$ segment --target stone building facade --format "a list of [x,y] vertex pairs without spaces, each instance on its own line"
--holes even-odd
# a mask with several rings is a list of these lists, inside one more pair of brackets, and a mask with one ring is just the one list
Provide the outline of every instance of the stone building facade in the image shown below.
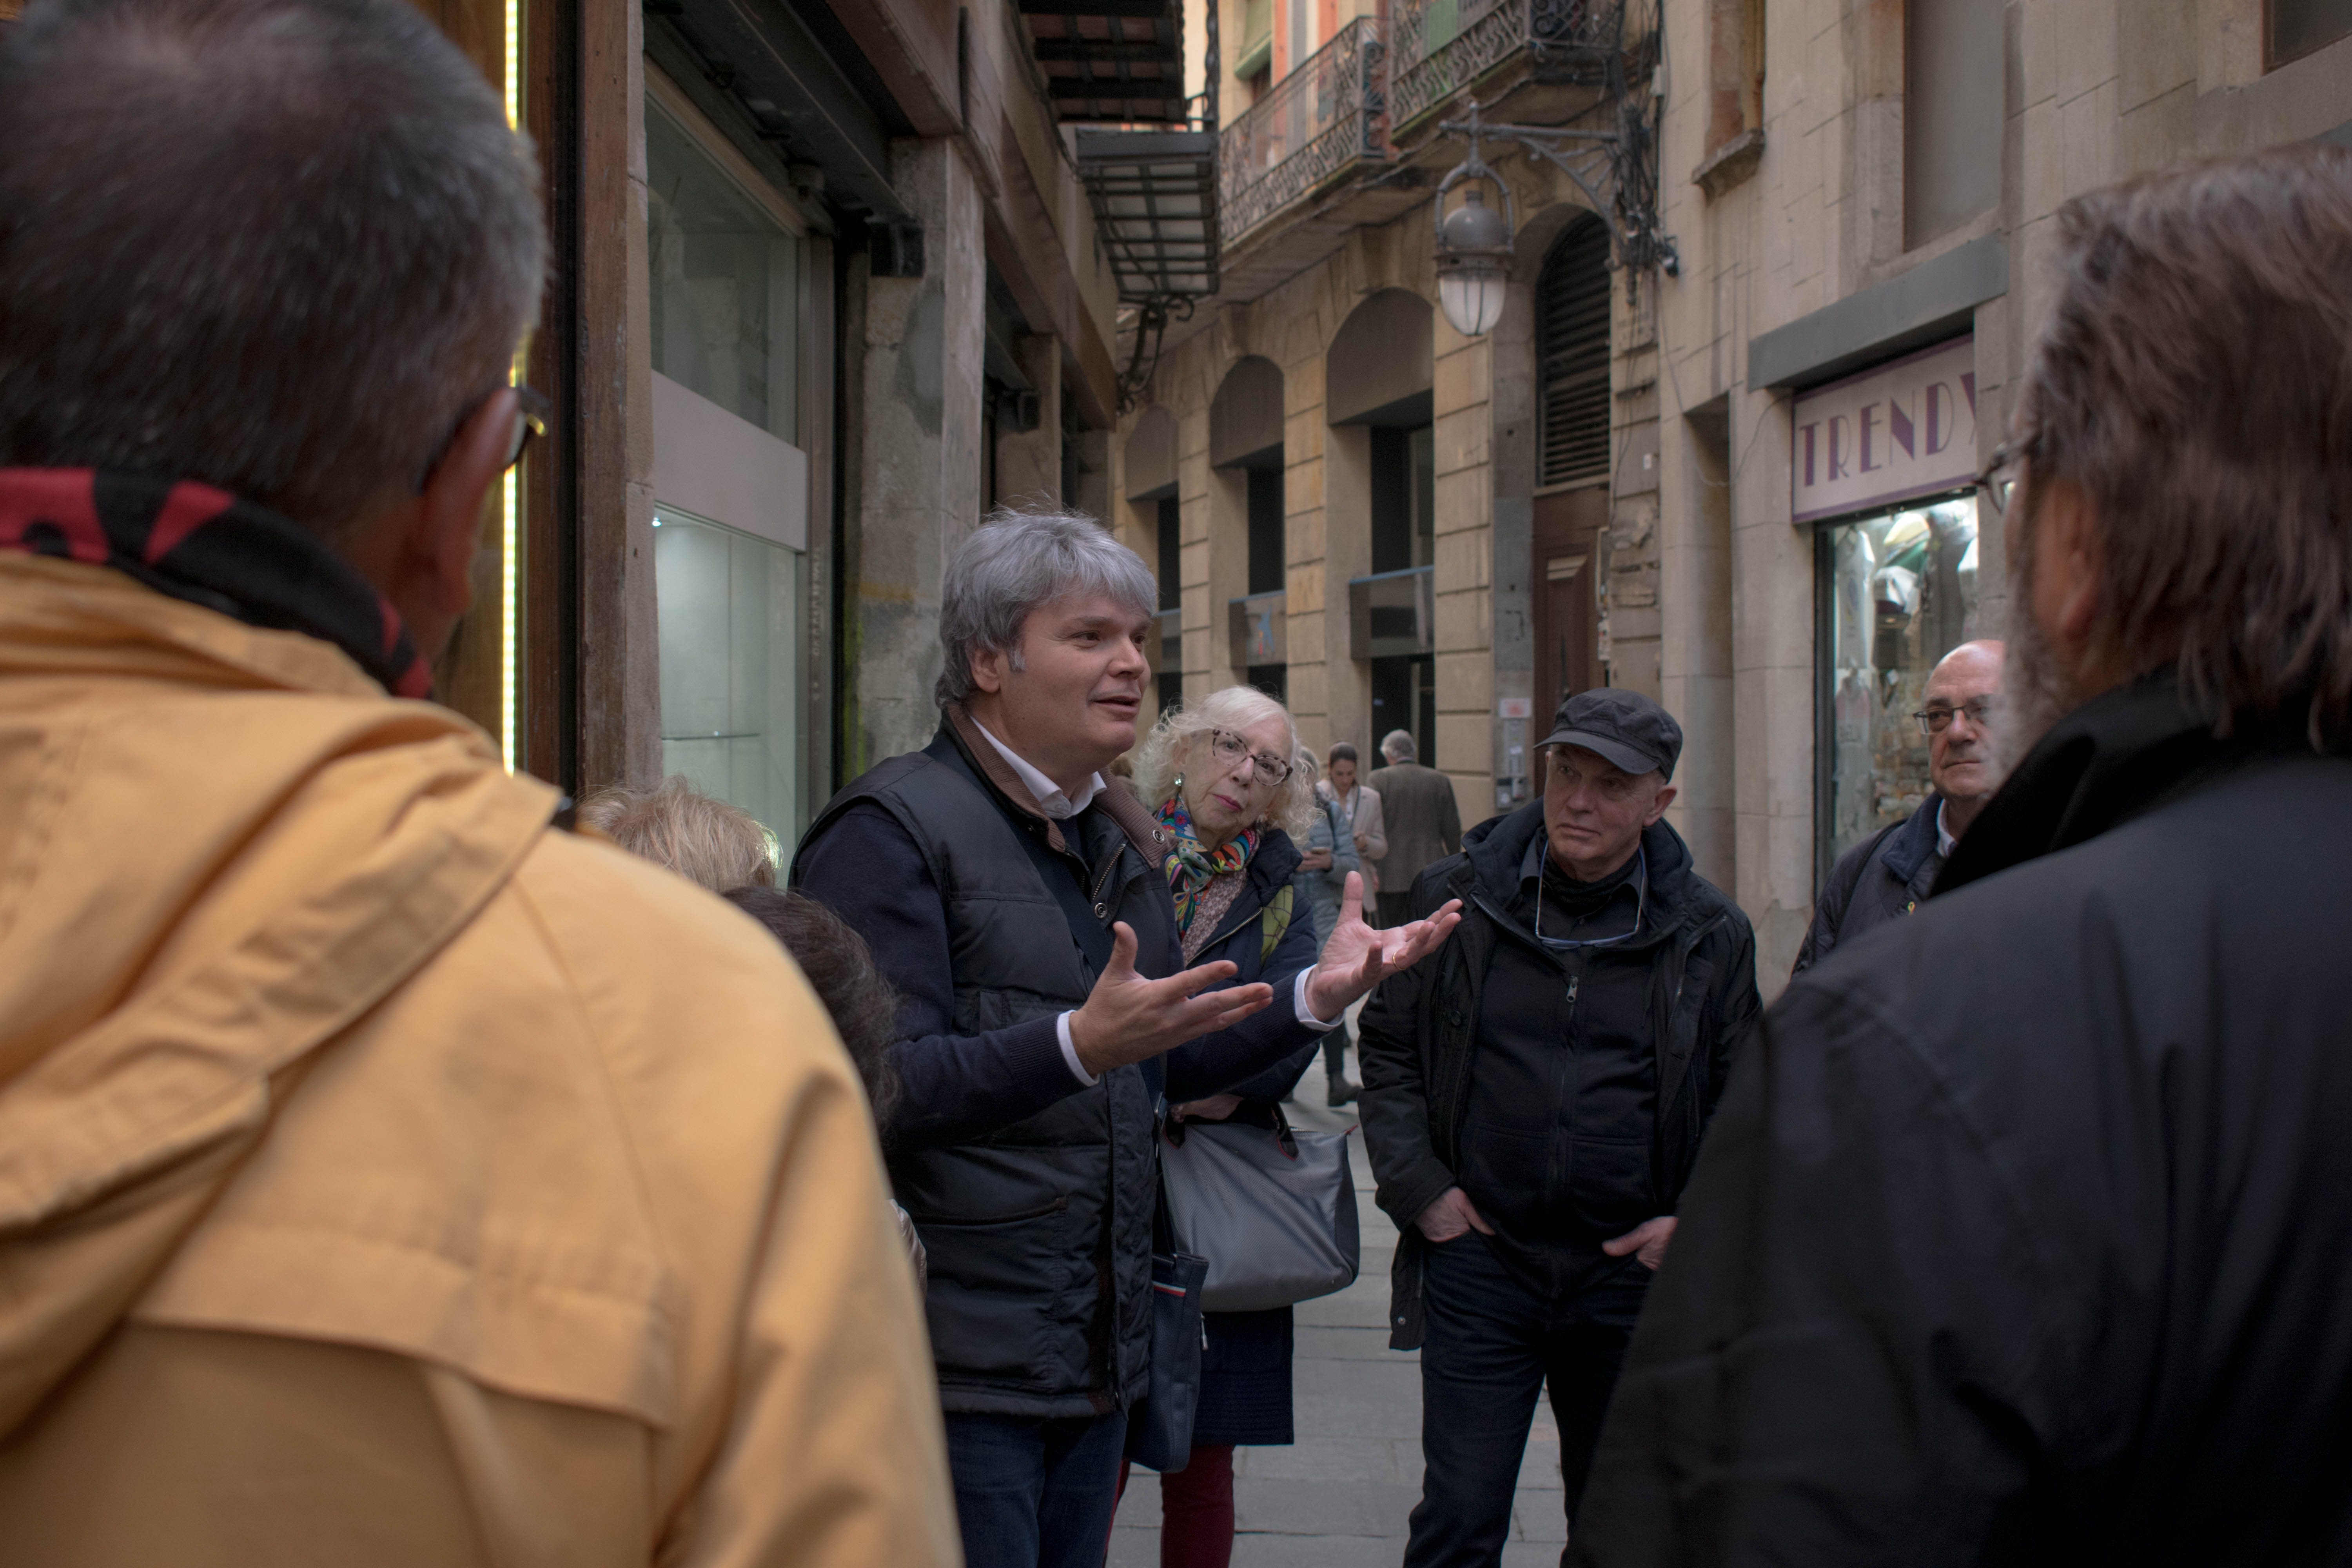
[[[2069,196],[2148,169],[2301,139],[2352,137],[2352,6],[2318,0],[1672,0],[1622,35],[1655,117],[1658,228],[1674,240],[1680,268],[1606,270],[1606,404],[1579,403],[1559,342],[1594,317],[1560,273],[1591,235],[1593,192],[1505,144],[1484,147],[1515,215],[1507,306],[1487,335],[1463,337],[1435,305],[1433,186],[1468,149],[1458,125],[1475,97],[1487,122],[1610,128],[1607,93],[1568,82],[1541,41],[1567,12],[1542,0],[1447,9],[1397,0],[1385,13],[1335,24],[1272,83],[1227,82],[1223,290],[1168,335],[1155,371],[1113,440],[1113,526],[1175,576],[1163,649],[1170,696],[1243,679],[1279,685],[1313,746],[1412,728],[1455,784],[1466,823],[1527,798],[1528,743],[1561,689],[1607,681],[1653,693],[1681,718],[1688,739],[1672,816],[1707,873],[1755,919],[1767,993],[1785,976],[1833,855],[1922,798],[1926,750],[1908,717],[1933,659],[1962,638],[2000,636],[2007,614],[1999,531],[1969,483],[1999,443],[2038,314],[2055,212]],[[1402,725],[1381,679],[1415,606],[1391,584],[1399,567],[1425,575],[1426,712]],[[1426,560],[1381,545],[1402,483],[1427,486]],[[1394,463],[1395,429],[1424,430],[1426,479]],[[1246,5],[1224,0],[1224,37],[1247,25]],[[1366,624],[1368,588],[1389,624]]]

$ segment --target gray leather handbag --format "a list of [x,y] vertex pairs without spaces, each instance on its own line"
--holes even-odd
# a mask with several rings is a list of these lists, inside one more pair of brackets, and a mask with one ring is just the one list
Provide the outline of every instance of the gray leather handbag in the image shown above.
[[1176,1248],[1209,1260],[1200,1304],[1205,1312],[1254,1311],[1291,1305],[1343,1289],[1358,1277],[1360,1251],[1358,1215],[1346,1134],[1294,1131],[1276,1108],[1272,1128],[1233,1122],[1169,1122],[1161,1136],[1162,1188]]

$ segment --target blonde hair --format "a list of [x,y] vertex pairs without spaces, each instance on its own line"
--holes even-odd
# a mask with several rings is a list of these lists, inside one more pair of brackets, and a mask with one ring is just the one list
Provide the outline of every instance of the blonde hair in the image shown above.
[[1156,810],[1172,793],[1193,742],[1213,728],[1238,732],[1270,717],[1280,717],[1289,733],[1286,754],[1294,771],[1275,791],[1259,820],[1297,837],[1307,830],[1314,815],[1313,786],[1320,773],[1315,755],[1300,744],[1294,719],[1283,704],[1252,686],[1231,686],[1213,692],[1200,701],[1164,714],[1132,753],[1134,787],[1147,807]]
[[698,791],[683,775],[671,775],[652,792],[614,787],[595,794],[578,809],[578,822],[607,837],[631,853],[672,870],[716,893],[748,885],[773,886],[774,873],[769,836],[760,824],[740,809]]

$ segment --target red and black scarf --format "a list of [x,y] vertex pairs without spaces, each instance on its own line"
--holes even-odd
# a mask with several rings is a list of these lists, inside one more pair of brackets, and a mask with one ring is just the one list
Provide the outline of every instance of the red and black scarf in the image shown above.
[[208,486],[87,469],[0,468],[0,549],[110,566],[169,596],[195,604],[256,626],[300,632],[333,643],[395,696],[423,699],[432,695],[431,670],[415,648],[395,608],[353,566],[288,519]]

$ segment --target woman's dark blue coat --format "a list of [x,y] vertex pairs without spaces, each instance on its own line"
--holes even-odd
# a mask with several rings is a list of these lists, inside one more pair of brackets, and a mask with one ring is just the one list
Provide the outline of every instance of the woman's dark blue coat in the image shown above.
[[[1292,1309],[1286,1307],[1263,1311],[1206,1314],[1201,1399],[1193,1432],[1195,1445],[1283,1446],[1293,1442]],[[1245,869],[1244,889],[1220,921],[1214,937],[1186,967],[1223,960],[1235,963],[1238,972],[1227,986],[1265,981],[1280,996],[1296,984],[1296,975],[1314,963],[1321,942],[1307,900],[1296,898],[1289,925],[1272,954],[1263,956],[1262,912],[1297,872],[1302,854],[1280,829],[1268,829]],[[1270,1126],[1273,1113],[1318,1053],[1314,1043],[1233,1089],[1245,1102],[1231,1120]]]

